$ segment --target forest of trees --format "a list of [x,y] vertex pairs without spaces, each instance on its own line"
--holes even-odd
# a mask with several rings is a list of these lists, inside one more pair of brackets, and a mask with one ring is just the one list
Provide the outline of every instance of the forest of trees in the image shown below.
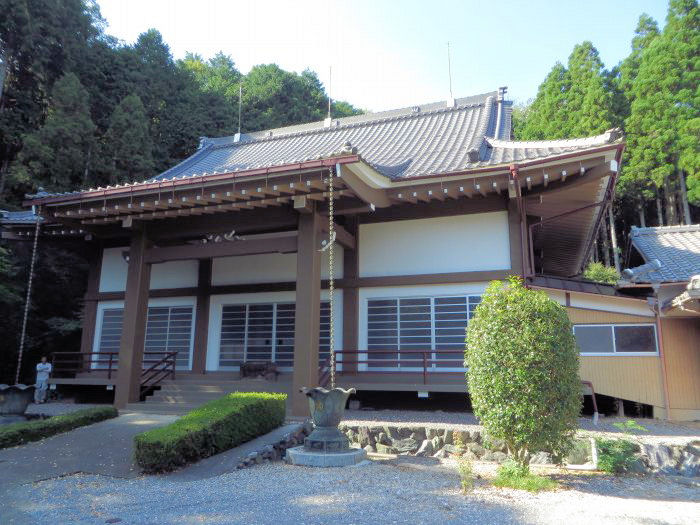
[[[0,209],[18,210],[25,195],[42,188],[53,193],[146,179],[163,171],[196,151],[200,136],[224,136],[239,131],[239,91],[242,85],[242,132],[246,132],[324,119],[328,109],[327,93],[316,73],[307,70],[299,74],[283,70],[275,64],[257,65],[243,76],[230,56],[220,53],[208,60],[194,53],[175,61],[160,33],[154,28],[140,35],[132,46],[108,36],[97,5],[91,0],[0,0]],[[84,292],[86,265],[79,250],[63,248],[56,244],[40,243],[34,295],[28,328],[28,366],[38,353],[76,348],[80,333],[81,298]],[[13,370],[4,364],[13,362],[16,355],[30,248],[22,242],[0,246],[0,383],[12,380]],[[336,117],[358,114],[359,110],[344,101],[333,101],[332,114]]]
[[[224,136],[238,131],[239,91],[242,85],[242,132],[324,119],[327,109],[327,93],[313,71],[288,72],[273,64],[259,65],[242,75],[232,58],[221,53],[208,60],[194,53],[175,61],[158,30],[145,31],[131,46],[109,36],[94,0],[0,0],[0,209],[19,209],[23,196],[41,187],[49,191],[65,191],[146,179],[174,165],[195,151],[200,136]],[[700,217],[700,180],[698,140],[700,133],[700,94],[698,74],[700,58],[700,17],[696,0],[671,0],[664,28],[644,14],[631,41],[630,54],[619,64],[607,70],[592,42],[584,42],[574,47],[566,64],[556,63],[531,103],[515,108],[514,137],[519,140],[557,139],[597,134],[614,127],[624,128],[627,144],[613,210],[601,231],[595,257],[611,267],[614,260],[610,234],[615,231],[621,250],[630,227],[697,222]],[[86,265],[79,250],[63,248],[58,244],[40,243],[35,294],[28,326],[28,364],[40,353],[77,348]],[[11,380],[11,367],[5,366],[16,358],[30,247],[23,242],[0,247],[0,382]],[[350,103],[335,101],[332,108],[334,117],[360,113]]]
[[660,32],[658,22],[645,14],[641,15],[632,41],[630,54],[615,67],[606,70],[593,43],[586,41],[574,47],[566,65],[557,62],[539,87],[536,99],[514,110],[514,139],[519,140],[538,140],[580,137],[601,133],[613,127],[622,127],[626,136],[626,145],[612,213],[605,228],[601,228],[596,256],[610,266],[613,260],[610,228],[614,227],[620,252],[631,226],[653,226],[697,223],[700,215],[700,20],[697,0],[670,0],[665,27]]

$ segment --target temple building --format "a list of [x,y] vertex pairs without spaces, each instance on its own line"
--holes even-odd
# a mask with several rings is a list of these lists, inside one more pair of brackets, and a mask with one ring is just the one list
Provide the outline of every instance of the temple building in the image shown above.
[[[3,238],[32,241],[40,215],[40,242],[76,242],[91,258],[84,309],[81,347],[54,355],[54,384],[101,385],[114,390],[117,408],[188,407],[207,398],[201,393],[256,388],[290,392],[290,412],[303,416],[309,409],[298,388],[326,382],[331,338],[337,355],[337,383],[363,391],[466,392],[463,359],[465,329],[489,281],[518,274],[533,288],[542,289],[567,308],[581,352],[581,376],[587,390],[648,406],[653,416],[681,420],[700,419],[700,318],[695,291],[688,288],[692,275],[700,273],[698,227],[690,247],[670,254],[671,260],[694,251],[696,258],[682,275],[661,259],[659,274],[638,272],[618,286],[596,284],[579,279],[611,202],[625,141],[619,129],[580,139],[527,142],[511,140],[511,104],[500,91],[443,102],[219,138],[202,138],[194,155],[151,180],[62,194],[37,193],[25,202],[34,212],[4,213]],[[664,258],[649,246],[664,245],[665,231],[649,233],[640,229],[631,233],[630,267]],[[329,303],[329,219],[335,228],[335,299],[332,311]],[[254,384],[238,375],[255,368],[269,377]]]

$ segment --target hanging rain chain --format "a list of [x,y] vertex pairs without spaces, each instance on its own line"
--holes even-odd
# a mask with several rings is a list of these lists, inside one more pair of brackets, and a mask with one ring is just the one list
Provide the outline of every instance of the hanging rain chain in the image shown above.
[[334,342],[334,247],[336,234],[334,224],[334,200],[333,169],[329,169],[328,186],[329,211],[328,215],[329,223],[328,228],[329,238],[328,242],[329,264],[329,343],[331,389],[335,389],[335,376],[336,368]]
[[15,384],[19,383],[20,374],[25,343],[27,322],[30,304],[34,269],[36,261],[38,240],[40,231],[41,218],[37,212],[37,217],[34,235],[34,239],[31,259],[28,279],[26,297],[21,331],[19,352],[18,353],[18,360],[15,378]]

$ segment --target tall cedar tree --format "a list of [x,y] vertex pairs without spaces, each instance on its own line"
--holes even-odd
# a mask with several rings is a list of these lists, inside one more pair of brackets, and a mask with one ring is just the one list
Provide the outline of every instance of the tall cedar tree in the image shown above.
[[106,183],[111,185],[128,182],[141,181],[154,175],[152,152],[152,142],[149,130],[148,121],[141,99],[137,95],[133,94],[124,98],[113,112],[108,129],[104,137],[103,153],[102,158],[106,165]]
[[638,73],[633,82],[631,112],[627,121],[628,143],[628,170],[631,178],[643,179],[649,175],[656,188],[666,186],[667,194],[674,179],[686,172],[690,201],[700,205],[700,154],[698,150],[698,134],[700,130],[700,66],[700,17],[697,0],[671,0],[666,25],[661,35],[653,40],[641,55]]
[[45,124],[37,131],[25,137],[23,149],[13,174],[15,180],[25,184],[29,187],[33,184],[43,186],[48,190],[57,192],[70,191],[83,186],[91,150],[94,144],[95,126],[91,119],[88,93],[74,73],[66,73],[54,86],[49,112]]
[[591,43],[587,41],[574,47],[566,67],[557,62],[538,89],[537,96],[528,110],[524,124],[518,127],[517,140],[540,140],[578,137],[601,133],[613,126],[612,101],[611,93],[606,89],[607,77],[597,51]]

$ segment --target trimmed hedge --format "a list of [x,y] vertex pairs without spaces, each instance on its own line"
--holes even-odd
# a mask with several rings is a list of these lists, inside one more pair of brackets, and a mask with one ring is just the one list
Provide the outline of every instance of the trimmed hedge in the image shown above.
[[83,409],[67,414],[55,416],[42,420],[14,423],[0,426],[0,449],[24,444],[29,442],[36,441],[83,426],[119,416],[116,408],[109,406]]
[[283,424],[285,419],[286,394],[234,392],[216,400],[207,403],[191,411],[170,425],[154,429],[137,435],[134,439],[134,452],[136,461],[143,470],[149,473],[172,470],[176,468],[234,447],[266,433]]

